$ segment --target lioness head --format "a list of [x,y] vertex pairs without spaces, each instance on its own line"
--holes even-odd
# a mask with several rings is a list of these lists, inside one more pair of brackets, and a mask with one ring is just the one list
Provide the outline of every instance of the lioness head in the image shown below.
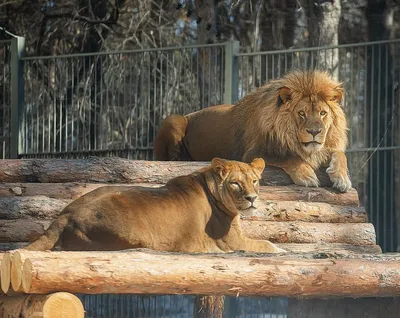
[[288,132],[293,137],[293,141],[297,140],[297,145],[292,145],[292,148],[299,148],[307,153],[311,153],[319,151],[325,147],[328,139],[340,138],[344,139],[343,136],[332,136],[331,126],[339,127],[346,126],[344,113],[340,105],[343,94],[343,90],[340,83],[333,81],[327,73],[315,71],[311,72],[294,72],[290,73],[281,80],[282,86],[278,88],[278,115],[276,119],[283,128],[281,131],[285,131],[286,137]]
[[254,159],[250,164],[236,161],[229,161],[218,158],[214,158],[211,163],[211,168],[214,175],[215,182],[217,183],[214,191],[217,191],[216,196],[219,201],[225,206],[230,213],[236,215],[240,212],[257,208],[259,189],[259,180],[265,167],[264,159],[258,158]]

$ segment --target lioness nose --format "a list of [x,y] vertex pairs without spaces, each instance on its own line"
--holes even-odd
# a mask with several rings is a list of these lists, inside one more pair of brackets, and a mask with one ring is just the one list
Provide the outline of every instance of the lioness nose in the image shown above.
[[244,197],[246,198],[245,199],[252,203],[254,203],[254,202],[257,198],[259,196],[255,195],[248,195]]
[[306,131],[314,137],[322,131],[322,129],[306,129]]

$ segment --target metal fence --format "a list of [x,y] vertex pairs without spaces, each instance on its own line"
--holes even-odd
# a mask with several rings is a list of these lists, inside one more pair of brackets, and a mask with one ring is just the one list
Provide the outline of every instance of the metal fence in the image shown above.
[[23,58],[25,79],[25,100],[22,112],[20,155],[27,157],[55,156],[60,157],[80,157],[90,155],[120,156],[139,159],[152,159],[152,142],[160,121],[168,114],[191,112],[210,105],[222,103],[223,97],[225,44],[212,45],[140,50],[57,56]]

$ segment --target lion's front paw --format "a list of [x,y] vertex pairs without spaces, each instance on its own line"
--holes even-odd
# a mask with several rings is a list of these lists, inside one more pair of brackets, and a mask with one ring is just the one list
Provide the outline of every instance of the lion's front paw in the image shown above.
[[337,189],[342,192],[347,192],[352,188],[352,184],[347,173],[347,171],[341,172],[336,171],[334,168],[330,167],[326,170],[333,184],[333,187]]
[[295,170],[296,171],[291,171],[289,174],[295,184],[307,187],[318,187],[319,185],[319,181],[314,171],[311,167],[303,166]]
[[288,251],[280,248],[278,247],[277,246],[273,253],[288,253]]

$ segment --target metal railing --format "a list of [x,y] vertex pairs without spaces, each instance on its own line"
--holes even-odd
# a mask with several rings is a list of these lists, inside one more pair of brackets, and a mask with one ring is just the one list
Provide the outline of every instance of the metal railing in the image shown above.
[[182,113],[195,111],[204,107],[222,102],[224,90],[224,73],[225,45],[221,44],[211,45],[125,51],[23,58],[25,74],[25,100],[22,116],[20,154],[25,157],[51,156],[64,157],[80,157],[90,155],[116,155],[130,158],[145,159],[152,158],[152,142],[158,126],[163,118],[172,113]]
[[78,158],[92,155],[103,156],[116,156],[138,159],[152,159],[152,142],[161,120],[171,113],[189,113],[211,105],[234,102],[255,88],[274,78],[278,78],[294,68],[307,69],[328,69],[337,80],[343,81],[345,91],[344,108],[350,125],[348,157],[351,178],[377,232],[378,242],[386,252],[398,250],[400,221],[400,112],[400,59],[397,54],[400,48],[400,40],[363,43],[336,46],[249,53],[240,53],[238,42],[231,42],[208,45],[126,51],[39,57],[21,57],[21,38],[0,42],[0,54],[5,57],[0,65],[1,76],[0,123],[1,153],[3,158],[16,157],[49,157]]

